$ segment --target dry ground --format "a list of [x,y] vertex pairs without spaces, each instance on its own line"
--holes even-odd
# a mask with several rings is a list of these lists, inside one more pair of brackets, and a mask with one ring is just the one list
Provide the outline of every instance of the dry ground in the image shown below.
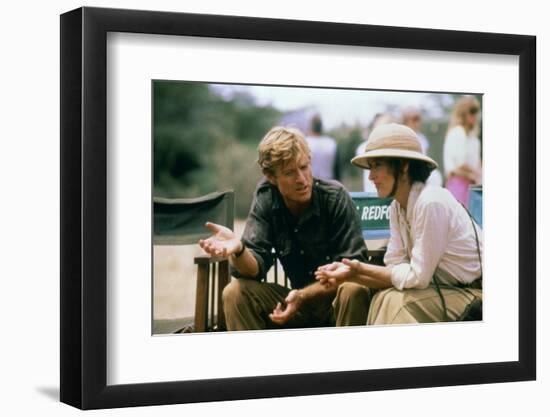
[[[196,278],[197,268],[193,261],[194,257],[204,253],[198,245],[188,245],[184,246],[154,246],[154,281],[153,308],[154,320],[167,320],[193,317],[195,308]],[[245,224],[245,220],[235,220],[235,232],[241,237]],[[283,271],[279,268],[279,273],[282,278]]]

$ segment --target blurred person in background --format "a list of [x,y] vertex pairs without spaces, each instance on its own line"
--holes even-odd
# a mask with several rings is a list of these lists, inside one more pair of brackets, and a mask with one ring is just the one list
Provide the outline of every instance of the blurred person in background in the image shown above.
[[402,124],[409,127],[414,130],[420,142],[423,154],[427,155],[429,147],[429,142],[425,135],[421,131],[422,119],[421,112],[417,108],[413,107],[406,107],[402,112]]
[[334,138],[323,134],[323,124],[320,115],[316,115],[311,119],[309,135],[305,138],[311,150],[311,165],[313,176],[320,179],[331,180],[340,180],[340,174],[338,154],[337,144]]
[[401,324],[481,319],[482,233],[470,215],[446,189],[425,184],[431,170],[437,167],[437,162],[422,153],[420,143],[414,131],[406,126],[397,124],[388,124],[377,127],[371,134],[364,153],[352,159],[353,164],[364,169],[370,169],[370,178],[375,182],[379,198],[394,197],[390,209],[390,238],[384,260],[385,266],[372,265],[355,260],[344,260],[323,266],[316,271],[316,279],[328,288],[340,287],[362,288],[352,302],[352,308],[359,318],[362,310],[364,324]]
[[[428,155],[429,146],[429,142],[425,135],[421,132],[422,118],[421,112],[416,107],[406,107],[402,113],[402,121],[403,125],[407,126],[414,130],[420,142],[423,154]],[[443,179],[440,171],[436,167],[431,173],[426,182],[428,185],[443,186]]]
[[[378,126],[384,124],[390,123],[394,121],[392,115],[385,113],[377,113],[373,118],[367,128],[367,130],[365,133],[365,137],[368,138],[369,134]],[[369,178],[369,171],[368,169],[363,172],[363,191],[371,193],[376,193],[376,189],[373,183]],[[364,152],[368,139],[367,139],[358,146],[356,150],[356,156],[362,155]]]
[[[348,193],[341,184],[335,181],[317,179],[312,176],[309,147],[302,133],[294,128],[274,127],[264,137],[258,147],[258,162],[265,177],[259,184],[255,192],[243,235],[241,240],[231,229],[212,223],[206,223],[213,234],[210,238],[199,241],[200,246],[210,255],[228,257],[234,279],[223,289],[222,300],[228,330],[247,330],[273,328],[336,326],[349,325],[353,320],[348,301],[353,295],[354,288],[340,291],[331,288],[327,289],[315,280],[314,274],[319,266],[346,258],[366,261],[368,256],[356,208]],[[265,282],[266,275],[274,262],[273,249],[291,283],[292,289],[273,283]]]
[[446,186],[449,190],[464,206],[468,206],[468,198],[469,186],[473,184],[480,184],[482,172],[481,161],[481,147],[479,137],[479,118],[480,106],[478,100],[472,96],[464,96],[457,100],[454,106],[444,144],[443,159],[446,178]]

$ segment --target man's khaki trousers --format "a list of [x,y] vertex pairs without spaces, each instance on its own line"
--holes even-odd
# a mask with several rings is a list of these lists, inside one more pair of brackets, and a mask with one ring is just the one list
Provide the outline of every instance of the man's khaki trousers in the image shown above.
[[371,296],[370,290],[360,285],[352,283],[344,283],[333,293],[322,298],[304,301],[296,315],[287,323],[283,326],[277,325],[270,320],[269,316],[279,302],[284,305],[284,301],[291,290],[274,283],[267,283],[242,278],[234,279],[225,288],[222,295],[223,306],[228,330],[249,330],[287,328],[299,328],[339,326],[365,325]]

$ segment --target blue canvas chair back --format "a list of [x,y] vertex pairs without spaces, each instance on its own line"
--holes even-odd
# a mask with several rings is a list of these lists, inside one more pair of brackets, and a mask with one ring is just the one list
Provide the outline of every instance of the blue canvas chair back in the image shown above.
[[471,185],[469,188],[468,209],[474,219],[478,225],[482,228],[483,215],[483,200],[482,198],[483,194],[483,190],[481,185]]
[[350,194],[358,212],[361,222],[361,226],[364,240],[379,240],[390,238],[389,215],[389,207],[392,201],[392,198],[379,198],[376,193],[366,192],[351,192]]

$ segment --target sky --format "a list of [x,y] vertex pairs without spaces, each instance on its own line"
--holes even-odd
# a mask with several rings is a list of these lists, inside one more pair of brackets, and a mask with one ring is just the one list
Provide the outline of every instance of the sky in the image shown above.
[[367,125],[372,119],[376,113],[383,112],[390,105],[395,105],[400,109],[408,106],[421,107],[433,116],[437,117],[438,110],[428,98],[427,93],[378,91],[374,90],[351,90],[324,88],[279,87],[269,86],[216,84],[211,87],[221,95],[229,99],[237,92],[247,92],[253,96],[257,104],[264,105],[270,105],[285,112],[294,111],[305,108],[310,108],[321,115],[325,128],[329,130],[343,123],[350,125],[357,123]]

